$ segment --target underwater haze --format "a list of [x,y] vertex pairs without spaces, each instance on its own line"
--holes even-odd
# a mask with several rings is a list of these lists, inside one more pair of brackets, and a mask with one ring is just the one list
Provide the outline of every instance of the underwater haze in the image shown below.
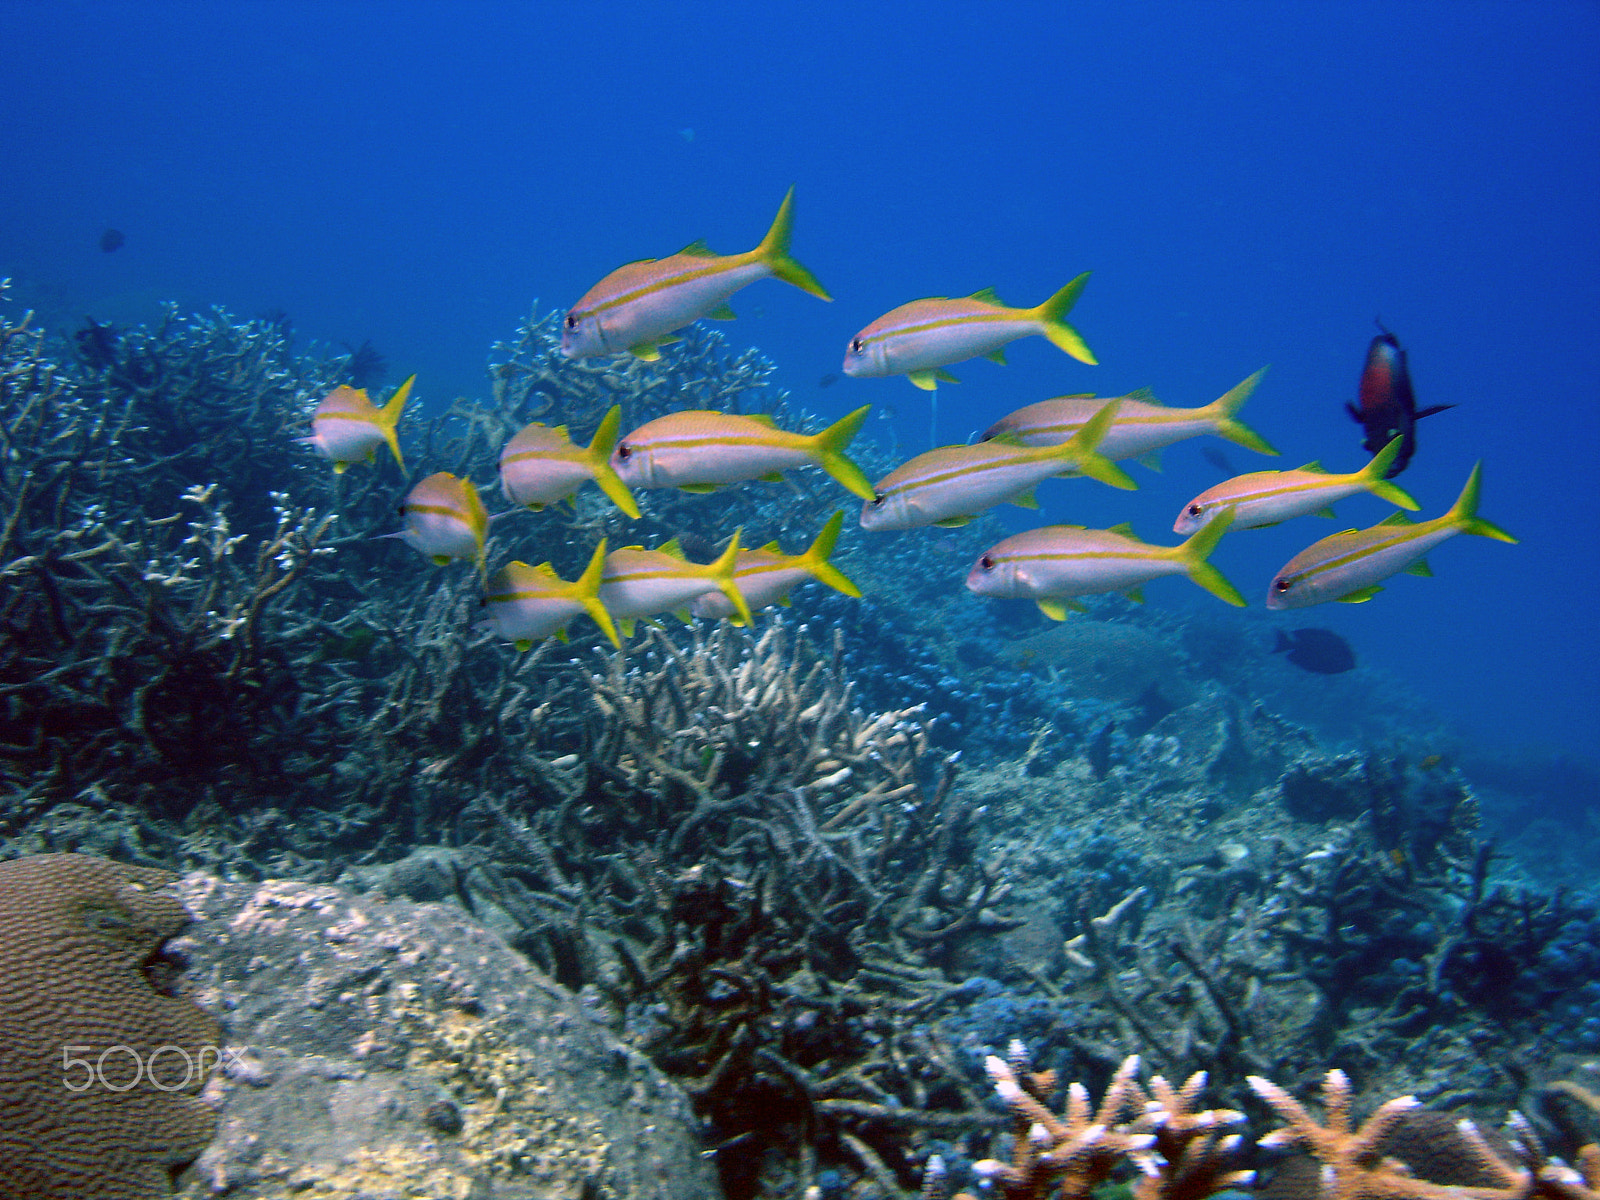
[[[876,4],[29,3],[0,5],[7,69],[0,100],[0,273],[50,327],[149,321],[169,299],[186,311],[287,312],[302,339],[376,347],[430,408],[487,391],[486,356],[531,310],[569,307],[609,269],[702,239],[724,254],[754,246],[795,184],[795,254],[833,294],[829,305],[769,280],[735,297],[729,343],[767,353],[799,406],[831,420],[871,403],[868,431],[906,457],[936,440],[958,443],[1012,409],[1059,393],[1152,391],[1168,405],[1199,406],[1271,363],[1243,418],[1283,452],[1270,461],[1212,439],[1173,447],[1159,475],[1135,465],[1136,494],[1054,480],[1039,489],[1040,513],[1006,509],[1008,524],[1130,522],[1143,539],[1166,542],[1181,504],[1222,477],[1200,448],[1218,446],[1239,472],[1318,460],[1335,472],[1363,466],[1362,432],[1347,413],[1378,318],[1407,348],[1418,406],[1453,405],[1420,423],[1416,456],[1399,480],[1430,518],[1447,510],[1476,461],[1484,461],[1481,512],[1520,544],[1457,537],[1429,556],[1435,577],[1396,576],[1374,600],[1275,616],[1280,627],[1328,626],[1349,640],[1360,659],[1489,745],[1535,743],[1584,757],[1600,746],[1600,549],[1592,526],[1600,509],[1600,8],[1594,4],[1469,2]],[[1009,364],[962,362],[934,400],[904,380],[840,377],[848,338],[898,303],[994,288],[1008,304],[1033,306],[1084,270],[1094,273],[1070,317],[1101,364],[1084,366],[1035,337],[1008,348]],[[1363,496],[1339,504],[1339,524],[1309,518],[1227,536],[1214,560],[1260,610],[1272,573],[1318,536],[1382,519],[1388,506]],[[1181,581],[1149,588],[1153,606],[1216,605]]]

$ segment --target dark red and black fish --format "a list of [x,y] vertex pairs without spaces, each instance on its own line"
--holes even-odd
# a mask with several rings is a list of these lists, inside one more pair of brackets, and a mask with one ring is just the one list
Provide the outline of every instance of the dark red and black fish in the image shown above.
[[1420,411],[1416,409],[1407,363],[1407,355],[1395,336],[1379,323],[1380,333],[1371,342],[1359,386],[1359,407],[1346,403],[1351,418],[1362,425],[1366,435],[1364,446],[1374,456],[1397,436],[1403,439],[1401,447],[1385,477],[1393,478],[1405,468],[1416,449],[1415,424],[1418,419],[1446,410],[1454,405],[1436,405]]
[[125,236],[119,229],[109,228],[104,231],[99,240],[99,246],[102,251],[107,253],[114,252],[125,244]]
[[1335,632],[1320,628],[1301,628],[1288,633],[1277,631],[1274,653],[1285,653],[1288,661],[1307,671],[1323,674],[1336,674],[1351,670],[1356,664],[1356,658],[1348,642]]

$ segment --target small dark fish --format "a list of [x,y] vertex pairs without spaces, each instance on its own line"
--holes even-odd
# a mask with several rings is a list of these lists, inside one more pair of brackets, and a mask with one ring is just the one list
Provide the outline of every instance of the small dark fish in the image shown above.
[[384,356],[374,348],[369,340],[364,340],[359,347],[352,348],[348,343],[341,343],[348,352],[348,357],[342,369],[342,381],[355,388],[362,389],[376,387],[382,384],[388,373],[388,363]]
[[818,388],[824,388],[831,387],[839,381],[839,375],[832,373],[827,373],[821,377],[818,383]]
[[1341,636],[1330,630],[1319,628],[1301,628],[1287,634],[1281,630],[1277,631],[1274,653],[1286,653],[1287,660],[1306,671],[1328,675],[1342,673],[1355,667],[1356,659],[1352,648]]
[[1203,446],[1200,452],[1206,461],[1221,472],[1225,477],[1230,478],[1240,474],[1229,460],[1222,450],[1213,446]]
[[1405,469],[1416,449],[1415,424],[1418,419],[1446,410],[1454,405],[1436,405],[1420,411],[1416,409],[1407,363],[1407,356],[1394,335],[1379,323],[1380,334],[1372,340],[1359,384],[1359,407],[1346,403],[1351,418],[1363,426],[1366,436],[1363,446],[1374,456],[1398,436],[1403,438],[1401,448],[1387,472],[1386,478],[1393,478]]
[[107,228],[102,234],[98,243],[101,250],[107,253],[114,252],[125,244],[125,236],[120,230],[113,228]]
[[116,364],[120,347],[120,333],[112,324],[99,324],[91,317],[85,317],[87,324],[72,334],[80,360],[92,370],[104,370]]

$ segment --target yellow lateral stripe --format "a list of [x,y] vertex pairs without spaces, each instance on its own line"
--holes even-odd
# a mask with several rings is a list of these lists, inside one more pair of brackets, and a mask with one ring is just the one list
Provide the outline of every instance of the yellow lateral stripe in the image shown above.
[[915,324],[896,326],[862,338],[863,344],[871,344],[901,335],[926,332],[981,322],[997,322],[1008,321],[1025,324],[1030,318],[1011,312],[966,314],[929,320]]
[[461,510],[445,504],[436,504],[409,502],[405,506],[406,512],[454,517],[469,525],[473,523],[470,514]]
[[633,449],[691,449],[731,447],[789,448],[791,439],[807,436],[790,434],[786,431],[773,429],[769,432],[774,436],[766,438],[752,432],[749,436],[713,434],[698,436],[653,437],[641,443],[628,443]]
[[1309,566],[1296,573],[1292,578],[1301,579],[1310,578],[1336,568],[1354,563],[1372,555],[1416,539],[1421,536],[1438,530],[1430,525],[1414,525],[1407,528],[1406,535],[1392,537],[1370,543]]
[[[1022,455],[1015,458],[995,460],[990,462],[965,465],[949,469],[937,474],[906,480],[899,484],[895,490],[884,494],[891,495],[897,491],[902,493],[964,477],[1015,466],[1024,463],[1042,461],[1049,458],[1048,453],[1031,456]],[[1031,449],[1045,451],[1060,450],[1056,447],[1023,447],[1018,449],[1027,450]],[[1063,464],[1067,464],[1067,459],[1062,459]]]
[[[1118,551],[1085,550],[1081,551],[1050,551],[994,557],[995,564],[1061,561],[1110,560],[1146,561],[1158,556],[1134,550]],[[1157,551],[1169,548],[1153,546],[1148,550]]]
[[682,270],[662,278],[649,281],[634,288],[596,302],[591,307],[581,310],[574,310],[574,316],[585,317],[595,313],[611,310],[643,297],[656,294],[676,286],[717,275],[747,264],[742,260],[744,256],[729,256],[703,268]]

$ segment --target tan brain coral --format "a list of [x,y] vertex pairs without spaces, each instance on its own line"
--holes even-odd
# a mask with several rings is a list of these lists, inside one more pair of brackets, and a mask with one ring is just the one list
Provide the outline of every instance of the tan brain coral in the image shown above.
[[197,1095],[206,1069],[216,1065],[221,1028],[212,1016],[172,989],[177,971],[162,954],[162,944],[189,924],[192,917],[178,900],[160,891],[175,878],[166,872],[80,855],[52,853],[0,863],[0,1200],[142,1200],[171,1195],[173,1169],[193,1160],[211,1139],[218,1117]]

